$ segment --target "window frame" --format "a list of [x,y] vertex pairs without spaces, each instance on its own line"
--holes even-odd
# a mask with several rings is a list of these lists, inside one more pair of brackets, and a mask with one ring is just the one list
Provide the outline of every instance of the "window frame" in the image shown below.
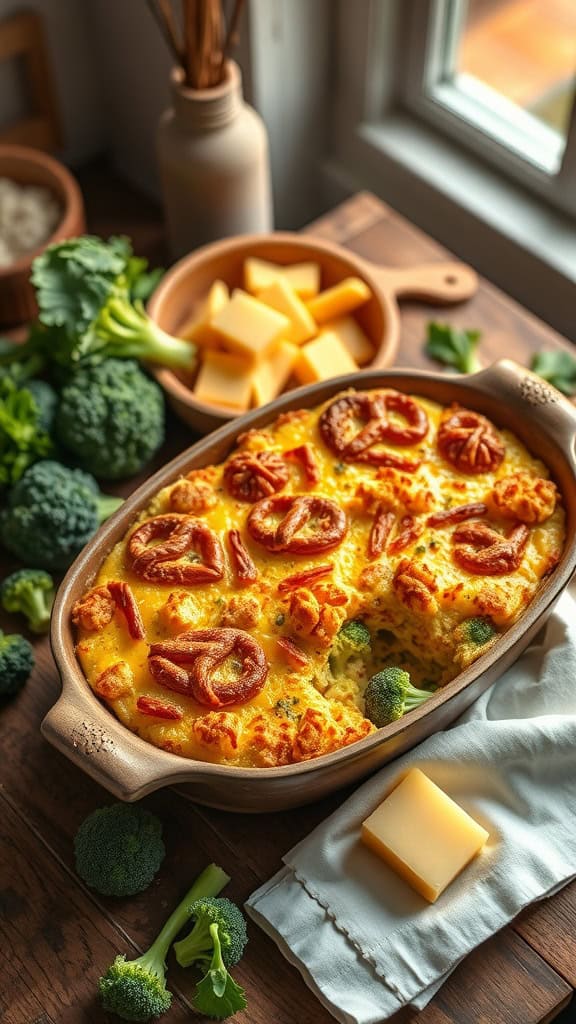
[[458,45],[467,9],[467,0],[409,0],[405,7],[407,21],[404,42],[408,58],[399,85],[399,94],[405,106],[417,116],[453,139],[556,207],[572,215],[576,214],[576,138],[576,101],[573,102],[566,144],[559,134],[471,75],[460,74],[453,80]]

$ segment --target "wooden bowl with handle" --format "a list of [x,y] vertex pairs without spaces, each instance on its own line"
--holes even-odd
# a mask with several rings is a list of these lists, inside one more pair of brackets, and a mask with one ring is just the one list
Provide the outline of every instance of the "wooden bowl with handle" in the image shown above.
[[[380,266],[365,260],[340,246],[309,236],[279,232],[260,236],[241,236],[207,245],[184,257],[167,272],[149,302],[148,312],[161,328],[174,336],[190,317],[215,280],[222,279],[230,288],[243,287],[243,266],[246,258],[253,257],[284,265],[313,260],[321,266],[321,289],[328,288],[350,276],[360,277],[369,287],[373,297],[353,314],[375,346],[375,355],[369,369],[383,369],[393,363],[398,351],[400,332],[399,299],[411,298],[441,305],[461,302],[473,295],[477,287],[477,276],[472,269],[458,262],[443,262],[399,269]],[[169,370],[154,368],[153,372],[178,416],[203,435],[238,415],[229,409],[205,404],[196,400],[187,381]]]
[[[245,812],[265,812],[307,804],[360,779],[452,722],[514,662],[538,632],[576,569],[576,410],[561,394],[530,372],[510,361],[502,361],[477,374],[457,377],[423,371],[369,371],[316,384],[282,395],[263,409],[253,411],[199,441],[144,483],[100,530],[70,568],[56,596],[51,625],[52,646],[64,691],[41,725],[44,736],[78,766],[120,799],[134,801],[161,787],[177,784],[195,801],[220,808]],[[486,415],[500,428],[508,428],[547,466],[563,494],[567,518],[565,547],[556,568],[542,581],[532,601],[519,618],[484,655],[403,718],[350,745],[311,760],[270,768],[245,768],[193,760],[159,749],[128,730],[92,692],[76,657],[71,608],[92,583],[102,563],[159,490],[191,471],[224,459],[235,444],[238,432],[267,425],[289,410],[316,407],[352,385],[360,391],[388,387],[428,398],[445,406],[455,402]]]

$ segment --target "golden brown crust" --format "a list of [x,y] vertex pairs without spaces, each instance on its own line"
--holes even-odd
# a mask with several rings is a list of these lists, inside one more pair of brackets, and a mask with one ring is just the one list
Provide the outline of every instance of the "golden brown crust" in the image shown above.
[[171,512],[186,514],[200,515],[209,511],[217,505],[217,495],[212,484],[201,480],[193,481],[184,477],[171,488],[168,503]]
[[490,497],[492,507],[497,515],[531,525],[545,522],[554,512],[559,498],[557,487],[551,480],[532,476],[527,473],[519,472],[500,479],[495,485]]
[[115,603],[106,585],[93,588],[83,595],[73,606],[71,615],[73,624],[87,631],[100,631],[112,621],[116,608]]
[[438,609],[438,605],[435,595],[439,589],[433,574],[424,562],[403,559],[398,566],[393,581],[393,591],[400,602],[411,611],[426,615],[433,615]]
[[105,669],[95,680],[93,687],[96,694],[106,700],[112,701],[132,693],[134,689],[134,677],[131,667],[124,661],[118,661]]
[[239,629],[249,630],[257,625],[260,615],[260,602],[254,595],[238,595],[230,598],[230,599],[220,618],[220,625],[226,627],[235,627]]

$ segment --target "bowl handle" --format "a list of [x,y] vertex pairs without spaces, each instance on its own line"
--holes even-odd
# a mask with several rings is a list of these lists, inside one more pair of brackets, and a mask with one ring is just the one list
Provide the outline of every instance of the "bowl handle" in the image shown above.
[[426,264],[405,268],[396,268],[382,267],[370,262],[369,269],[382,289],[392,293],[399,297],[412,298],[439,304],[458,302],[468,299],[474,294],[478,286],[478,279],[474,270],[461,262],[441,262],[432,264]]
[[469,386],[474,391],[481,391],[502,403],[516,408],[521,407],[525,417],[533,422],[536,430],[541,423],[548,434],[552,434],[568,456],[572,465],[576,470],[576,408],[564,395],[533,372],[511,360],[504,359],[496,362],[480,372],[460,379],[465,387]]
[[158,751],[151,746],[150,752],[140,745],[144,743],[113,719],[109,730],[97,720],[87,700],[75,693],[73,701],[67,698],[64,693],[46,715],[41,726],[42,735],[75,764],[120,800],[135,801],[161,787],[182,781],[190,776],[190,765],[186,760],[175,755],[164,755],[167,761],[175,760],[171,771],[170,764],[158,765]]

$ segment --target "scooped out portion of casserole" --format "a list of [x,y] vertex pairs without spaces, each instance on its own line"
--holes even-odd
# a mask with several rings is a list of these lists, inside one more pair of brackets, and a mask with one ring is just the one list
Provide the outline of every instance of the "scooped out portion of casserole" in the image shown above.
[[480,656],[517,620],[558,560],[564,543],[564,516],[560,496],[545,467],[509,431],[500,431],[481,414],[459,407],[444,408],[424,398],[384,389],[370,392],[347,391],[319,408],[282,413],[268,428],[246,432],[223,463],[198,469],[161,490],[102,564],[93,586],[73,607],[78,656],[90,686],[128,728],[156,746],[185,757],[233,765],[266,768],[308,760],[349,745],[410,710]]

